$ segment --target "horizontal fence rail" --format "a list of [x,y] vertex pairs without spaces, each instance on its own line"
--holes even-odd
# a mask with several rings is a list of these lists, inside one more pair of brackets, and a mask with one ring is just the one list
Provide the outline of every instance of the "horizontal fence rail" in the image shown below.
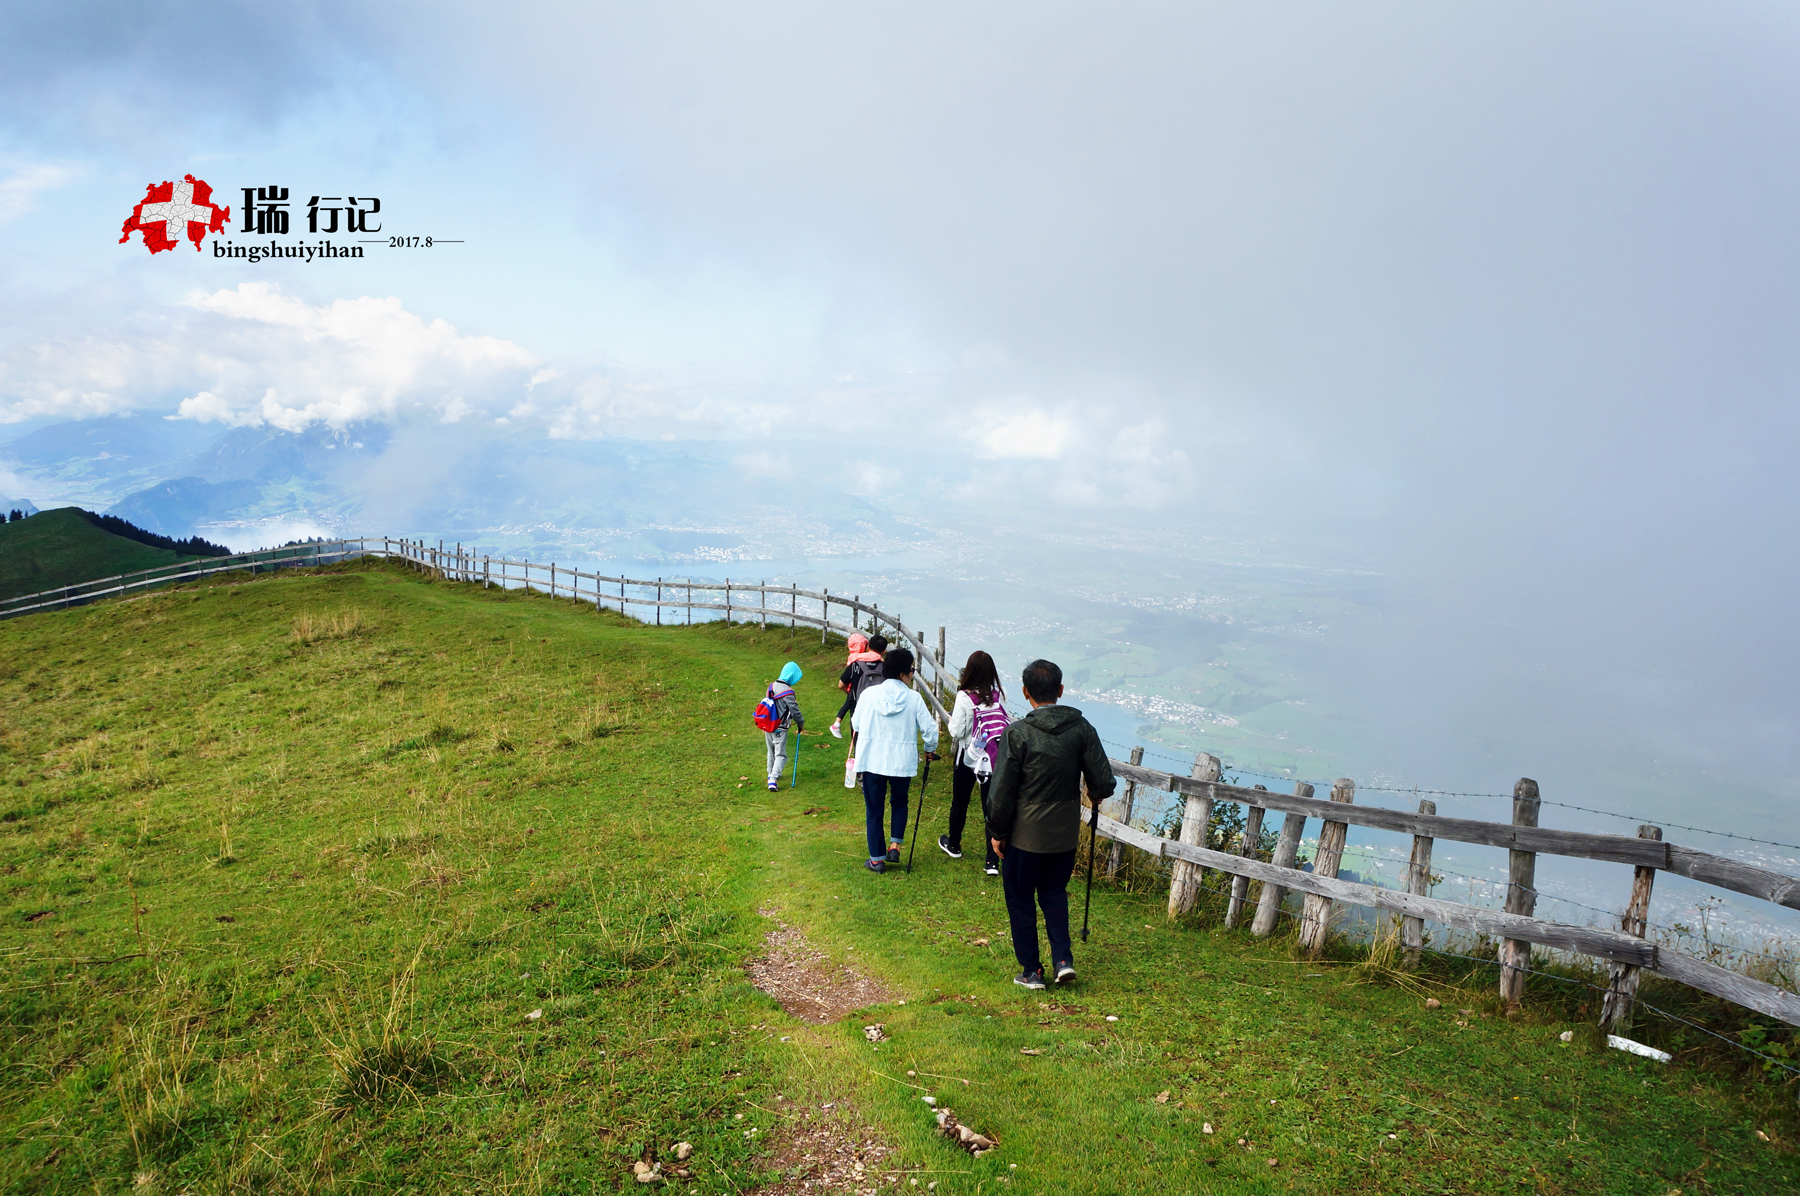
[[1116,776],[1158,789],[1215,801],[1225,801],[1370,828],[1467,843],[1655,868],[1800,910],[1800,879],[1716,854],[1649,839],[1411,813],[1386,808],[1349,805],[1178,776],[1114,760]]
[[[556,565],[473,554],[459,545],[431,547],[419,540],[368,539],[366,555],[396,556],[446,579],[533,590],[631,614],[649,623],[668,611],[718,613],[728,621],[817,628],[824,635],[885,634],[913,652],[917,663],[914,686],[940,720],[946,720],[956,678],[944,663],[942,635],[934,649],[916,629],[909,628],[894,614],[857,598],[797,587],[732,581],[706,582],[666,578],[636,578],[598,574]],[[849,623],[831,620],[833,607],[847,612]],[[818,615],[803,608],[801,602],[818,604]],[[732,601],[738,596],[755,596],[748,601]]]
[[[1187,800],[1180,841],[1161,838],[1104,815],[1096,817],[1097,836],[1172,861],[1171,914],[1190,907],[1207,868],[1233,877],[1228,927],[1250,912],[1249,883],[1261,882],[1252,933],[1272,933],[1284,891],[1305,895],[1302,947],[1319,949],[1332,901],[1396,914],[1409,959],[1415,959],[1425,921],[1501,938],[1502,993],[1516,1001],[1531,945],[1604,959],[1614,966],[1602,1021],[1610,1028],[1627,1027],[1639,972],[1649,971],[1794,1025],[1800,1025],[1800,995],[1649,941],[1643,934],[1654,874],[1663,871],[1800,910],[1800,878],[1662,840],[1659,828],[1646,826],[1634,837],[1539,827],[1535,782],[1520,781],[1512,824],[1439,816],[1429,800],[1416,813],[1354,804],[1354,783],[1341,780],[1325,801],[1301,783],[1291,795],[1226,783],[1216,758],[1202,753],[1188,778],[1143,767],[1135,760],[1110,762],[1125,786],[1126,817],[1139,790],[1168,791]],[[542,592],[660,623],[668,613],[716,615],[734,623],[816,628],[824,636],[881,633],[916,656],[915,686],[942,724],[955,690],[955,674],[946,661],[942,627],[935,646],[893,614],[855,596],[761,583],[611,576],[410,539],[361,536],[215,558],[200,558],[0,601],[0,619],[82,605],[227,573],[325,565],[365,557],[394,558],[442,580]],[[1540,852],[1634,866],[1637,878],[1620,930],[1561,923],[1533,917],[1532,861]],[[1432,844],[1438,839],[1508,849],[1513,872],[1505,911],[1427,896]],[[1414,849],[1404,892],[1335,877],[1349,825],[1413,835]],[[1221,801],[1247,808],[1245,841],[1235,853],[1203,846],[1211,811]],[[1271,862],[1254,858],[1252,836],[1270,811],[1286,815]],[[1314,872],[1293,867],[1308,818],[1323,825]]]
[[[1096,817],[1096,835],[1161,858],[1262,883],[1278,904],[1282,891],[1298,892],[1312,900],[1337,901],[1517,942],[1596,957],[1616,964],[1614,990],[1643,969],[1800,1027],[1800,995],[1645,939],[1637,890],[1620,930],[1573,925],[1425,896],[1422,882],[1399,891],[1294,868],[1294,851],[1282,847],[1300,842],[1306,818],[1408,833],[1428,842],[1421,872],[1429,872],[1429,843],[1439,839],[1630,864],[1638,867],[1642,906],[1648,906],[1648,872],[1665,870],[1795,908],[1800,878],[1646,837],[1632,838],[1419,814],[1283,794],[1158,771],[1112,759],[1114,774],[1139,792],[1146,787],[1183,794],[1210,812],[1215,801],[1237,802],[1249,808],[1259,826],[1262,811],[1277,810],[1290,816],[1272,862],[1156,836],[1104,815]],[[1630,1000],[1609,1001],[1610,1022],[1628,1024]],[[1275,921],[1259,917],[1255,932],[1269,934]],[[1234,908],[1243,900],[1234,887]]]
[[[939,719],[948,719],[946,703],[954,693],[954,676],[944,666],[941,634],[936,650],[893,614],[858,599],[791,586],[610,576],[543,563],[477,554],[460,546],[431,546],[421,540],[383,536],[333,540],[221,557],[201,558],[85,582],[0,601],[0,619],[70,607],[226,573],[321,565],[367,556],[396,558],[445,579],[495,586],[522,588],[593,603],[600,609],[723,613],[727,621],[813,627],[825,634],[883,633],[912,650],[918,662],[914,685]],[[850,623],[831,620],[832,607],[843,609]],[[819,604],[818,615],[800,608],[801,601]],[[733,596],[756,595],[755,602],[732,602]]]
[[144,570],[106,577],[0,601],[0,620],[41,611],[66,609],[99,600],[223,573],[315,566],[340,561],[363,553],[359,539],[317,542],[220,557],[201,557]]

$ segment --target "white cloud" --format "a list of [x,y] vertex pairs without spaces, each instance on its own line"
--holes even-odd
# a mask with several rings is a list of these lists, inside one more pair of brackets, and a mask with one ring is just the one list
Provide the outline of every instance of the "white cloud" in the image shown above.
[[39,417],[85,418],[136,409],[163,409],[170,393],[182,394],[178,417],[235,426],[264,424],[294,432],[319,423],[338,428],[362,420],[392,421],[421,412],[453,423],[490,405],[504,408],[523,396],[539,361],[529,350],[501,338],[463,334],[443,320],[425,320],[394,298],[342,298],[315,306],[268,283],[245,283],[238,288],[192,294],[175,311],[129,324],[126,335],[43,342],[16,350],[0,362],[0,423]]
[[788,453],[763,450],[738,455],[732,459],[744,478],[754,481],[771,480],[785,480],[793,477],[794,467]]
[[151,397],[186,387],[194,374],[189,349],[158,330],[129,341],[92,336],[23,346],[0,360],[0,425],[43,416],[76,419],[102,416],[144,407]]
[[234,289],[189,295],[186,305],[225,320],[233,352],[209,357],[218,377],[206,403],[183,402],[182,415],[237,424],[265,423],[294,432],[320,422],[339,428],[359,420],[395,420],[408,408],[423,407],[452,422],[476,409],[462,391],[469,387],[518,392],[538,361],[523,347],[495,337],[464,335],[442,319],[429,321],[405,309],[398,297],[341,299],[316,307],[267,283],[245,283]]
[[9,175],[0,181],[0,224],[4,224],[33,210],[36,197],[41,193],[56,189],[74,177],[74,170],[48,163],[30,163],[15,167]]
[[978,455],[998,459],[1054,460],[1063,457],[1074,441],[1075,429],[1069,419],[1033,409],[1014,413],[991,414],[975,423],[968,433]]

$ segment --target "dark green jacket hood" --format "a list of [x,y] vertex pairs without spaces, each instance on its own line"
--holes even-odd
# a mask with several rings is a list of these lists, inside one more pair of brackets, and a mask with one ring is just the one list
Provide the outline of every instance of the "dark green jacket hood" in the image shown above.
[[988,816],[990,835],[1024,851],[1050,853],[1074,850],[1079,840],[1081,785],[1085,779],[1089,795],[1104,801],[1117,787],[1107,756],[1095,730],[1076,708],[1054,705],[1039,707],[1009,726],[1000,741],[998,768],[990,794]]

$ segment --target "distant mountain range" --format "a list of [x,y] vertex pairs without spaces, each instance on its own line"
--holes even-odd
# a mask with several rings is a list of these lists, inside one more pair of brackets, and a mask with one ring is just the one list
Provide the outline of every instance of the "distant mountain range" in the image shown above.
[[918,541],[920,531],[874,500],[846,492],[842,454],[833,445],[803,445],[775,454],[746,443],[554,439],[537,430],[360,424],[337,431],[319,425],[298,433],[267,427],[224,429],[138,414],[51,425],[0,445],[0,462],[24,485],[35,485],[34,505],[78,504],[119,516],[167,537],[205,535],[245,549],[306,534],[354,534],[378,531],[434,535],[510,549],[560,552],[565,559],[627,559],[652,563],[707,562],[889,550]]

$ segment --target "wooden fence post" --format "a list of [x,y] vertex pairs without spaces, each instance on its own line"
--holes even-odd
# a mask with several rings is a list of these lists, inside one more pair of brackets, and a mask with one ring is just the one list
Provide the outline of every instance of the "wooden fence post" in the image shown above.
[[[619,580],[620,592],[619,596],[620,606],[619,610],[622,616],[625,614],[626,604],[626,580],[622,574]],[[599,605],[599,578],[596,576],[596,598],[597,608]]]
[[790,639],[797,626],[797,584],[790,586]]
[[729,627],[732,621],[731,596],[731,586],[728,576],[725,580],[725,620]]
[[[1306,821],[1305,815],[1287,814],[1270,862],[1277,867],[1294,868]],[[1282,887],[1265,882],[1262,887],[1251,933],[1257,937],[1266,937],[1273,933],[1277,924],[1285,891]],[[1294,796],[1311,798],[1314,793],[1313,785],[1303,782],[1295,782]]]
[[[862,629],[859,622],[860,610],[860,595],[853,595],[852,612],[852,631]],[[870,630],[874,630],[871,626]]]
[[821,647],[827,643],[829,617],[829,590],[822,588],[821,627]]
[[656,590],[655,625],[660,627],[661,623],[662,598],[663,594],[662,579],[659,575],[656,582]]
[[946,635],[946,629],[943,625],[938,630],[938,640],[936,652],[936,661],[941,673],[946,663],[947,646]]
[[[1431,858],[1434,842],[1433,837],[1414,835],[1406,876],[1406,890],[1410,895],[1429,896]],[[1423,918],[1405,916],[1399,920],[1404,964],[1408,968],[1414,968],[1418,965],[1424,941]],[[1433,800],[1420,800],[1418,811],[1422,815],[1435,816],[1437,811]]]
[[[1641,968],[1624,964],[1614,964],[1608,988],[1603,1001],[1601,1027],[1606,1033],[1623,1035],[1629,1032]],[[1634,880],[1627,909],[1621,920],[1621,931],[1637,937],[1644,937],[1655,874],[1655,868],[1639,866],[1634,869]],[[1657,841],[1662,839],[1662,829],[1651,824],[1638,827],[1639,838]]]
[[[1331,899],[1308,893],[1304,903],[1299,939],[1301,949],[1311,955],[1317,955],[1325,946],[1332,907]],[[1323,822],[1312,871],[1316,875],[1332,878],[1337,876],[1347,838],[1348,823],[1327,820]],[[1340,777],[1334,783],[1330,798],[1332,802],[1350,803],[1354,801],[1354,781]]]
[[[1535,852],[1509,849],[1509,884],[1505,906],[1506,912],[1530,917],[1535,912]],[[1508,1006],[1516,1006],[1522,997],[1530,966],[1531,944],[1521,940],[1503,939],[1499,953],[1501,968],[1498,993]],[[1520,778],[1514,789],[1512,823],[1516,826],[1538,827],[1541,800],[1537,783],[1531,778]]]
[[483,585],[485,590],[490,587],[491,575],[491,558],[488,554],[484,554],[483,559]]
[[[1133,814],[1137,784],[1136,780],[1128,780],[1124,797],[1123,812],[1120,821],[1129,825]],[[1108,880],[1115,879],[1122,864],[1123,844],[1116,840],[1112,843],[1108,872]],[[1130,763],[1135,766],[1141,766],[1145,748],[1141,744],[1132,748],[1130,754]]]
[[[1197,904],[1204,871],[1197,865],[1178,860],[1173,865],[1167,916],[1171,918],[1190,912]],[[1190,795],[1186,798],[1179,841],[1187,845],[1204,847],[1211,814],[1211,798]],[[1219,758],[1206,753],[1199,753],[1190,774],[1192,778],[1203,781],[1218,781],[1222,770]]]
[[760,630],[767,630],[767,583],[765,577],[759,587],[759,606]]
[[[1239,853],[1243,858],[1254,858],[1265,810],[1258,806],[1247,806]],[[1232,880],[1230,900],[1224,923],[1226,929],[1236,929],[1241,921],[1248,891],[1249,877],[1235,875]],[[1259,784],[1254,787],[1259,790],[1266,790],[1265,786]]]
[[691,581],[686,584],[686,621],[688,625],[691,625],[693,617],[692,592],[692,585]]

